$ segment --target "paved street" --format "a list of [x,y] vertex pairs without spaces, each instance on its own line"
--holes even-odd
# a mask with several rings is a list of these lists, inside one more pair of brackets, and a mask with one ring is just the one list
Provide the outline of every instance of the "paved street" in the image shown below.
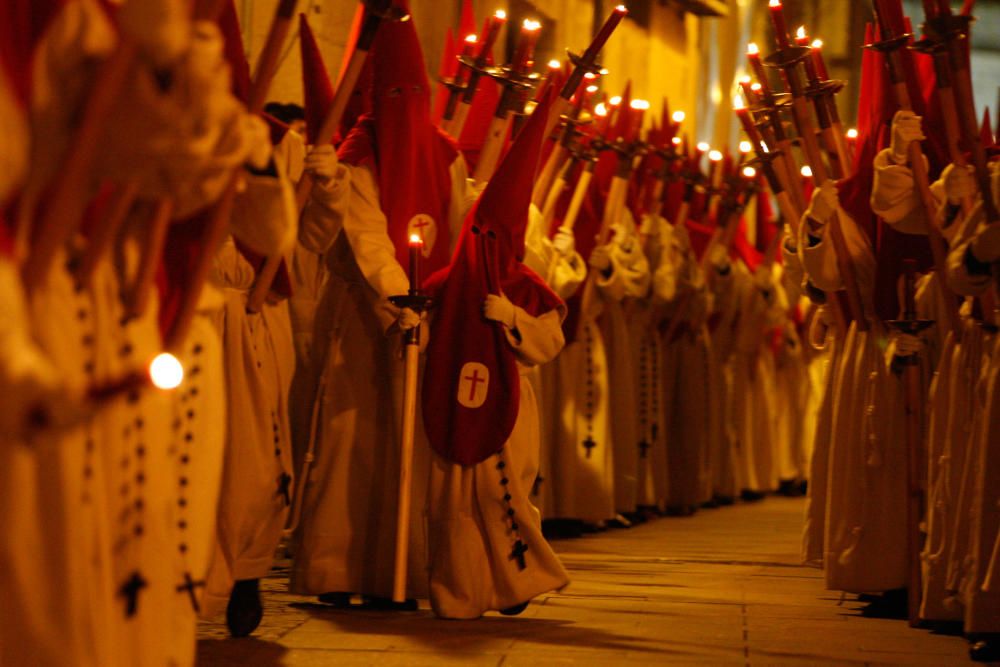
[[198,663],[202,667],[397,665],[647,665],[663,664],[770,665],[854,664],[935,665],[970,664],[964,639],[912,629],[903,621],[871,619],[860,616],[861,602],[824,590],[820,571],[797,566],[803,501],[771,497],[757,504],[702,511],[690,518],[662,519],[627,530],[614,530],[589,537],[555,543],[574,580],[564,593],[544,596],[515,619],[493,614],[476,621],[440,621],[427,608],[415,613],[337,611],[309,599],[285,594],[283,572],[265,582],[265,620],[252,639],[229,640],[224,624],[202,624]]

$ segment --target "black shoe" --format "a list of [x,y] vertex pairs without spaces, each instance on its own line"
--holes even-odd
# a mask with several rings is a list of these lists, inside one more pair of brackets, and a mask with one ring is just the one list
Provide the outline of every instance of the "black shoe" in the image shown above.
[[688,517],[694,515],[696,510],[694,506],[690,505],[677,505],[673,506],[668,506],[665,511],[665,515],[668,517]]
[[231,592],[226,612],[226,618],[228,629],[233,637],[245,637],[251,634],[259,625],[262,619],[263,613],[259,592],[259,579],[254,579],[236,581]]
[[579,538],[582,534],[582,521],[574,519],[547,519],[542,521],[542,529],[543,535],[547,540],[558,539]]
[[338,608],[350,608],[352,595],[350,592],[327,592],[318,596],[318,600],[323,603]]
[[627,519],[623,514],[615,514],[617,515],[606,523],[606,527],[611,528],[629,528],[633,526],[632,522]]
[[996,662],[1000,661],[1000,635],[991,635],[990,637],[979,639],[970,644],[969,653],[970,659],[977,662]]
[[527,600],[526,602],[510,607],[500,610],[500,614],[507,616],[515,616],[520,614],[525,611],[529,604]]
[[894,589],[883,593],[880,597],[871,601],[861,612],[862,616],[873,618],[901,620],[907,620],[909,616],[908,596],[906,589]]
[[702,502],[699,508],[706,509],[716,509],[720,506],[717,501],[713,497],[713,499],[706,501]]
[[780,480],[779,486],[776,494],[787,497],[797,497],[799,494],[799,484],[794,480],[792,479]]
[[715,495],[712,500],[719,506],[730,506],[735,503],[735,499],[731,496],[719,495]]
[[373,596],[364,596],[363,607],[368,610],[381,611],[418,611],[418,602],[414,599],[407,599],[402,602],[396,602],[389,598]]
[[745,502],[756,502],[761,500],[765,497],[764,493],[748,489],[744,489],[741,493],[741,499]]
[[636,510],[638,511],[624,513],[625,518],[633,525],[641,524],[647,522],[647,516],[640,510]]

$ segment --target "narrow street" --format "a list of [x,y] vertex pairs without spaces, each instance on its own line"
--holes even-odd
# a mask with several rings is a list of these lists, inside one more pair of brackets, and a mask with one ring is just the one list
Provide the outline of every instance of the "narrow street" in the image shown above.
[[641,664],[786,665],[842,664],[943,665],[969,664],[965,640],[909,628],[905,621],[861,617],[862,602],[824,590],[821,571],[797,565],[804,501],[770,497],[761,503],[699,512],[691,518],[659,520],[627,530],[613,530],[585,538],[555,542],[574,580],[563,593],[544,596],[515,619],[492,614],[476,621],[440,621],[426,607],[417,612],[336,611],[311,599],[285,594],[285,573],[279,570],[264,585],[265,618],[251,639],[229,640],[223,621],[201,625],[198,663],[203,667],[248,667],[336,665],[603,665]]

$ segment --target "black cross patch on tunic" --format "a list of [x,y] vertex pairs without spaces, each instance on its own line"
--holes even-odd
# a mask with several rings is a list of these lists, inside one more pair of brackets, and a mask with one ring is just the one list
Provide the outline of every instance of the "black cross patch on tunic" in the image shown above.
[[200,605],[197,598],[196,592],[197,588],[206,586],[204,579],[200,581],[195,581],[189,572],[185,572],[184,577],[184,583],[175,587],[178,593],[187,591],[193,608],[196,613],[200,612]]
[[125,598],[125,612],[127,617],[131,618],[137,613],[138,605],[138,598],[140,591],[148,586],[148,582],[144,579],[139,571],[134,571],[126,582],[119,588],[118,595]]
[[597,446],[597,443],[589,436],[582,442],[582,446],[586,449],[586,458],[591,458],[592,449]]
[[516,560],[519,570],[526,570],[526,563],[525,554],[528,550],[528,546],[519,538],[514,545],[509,559]]

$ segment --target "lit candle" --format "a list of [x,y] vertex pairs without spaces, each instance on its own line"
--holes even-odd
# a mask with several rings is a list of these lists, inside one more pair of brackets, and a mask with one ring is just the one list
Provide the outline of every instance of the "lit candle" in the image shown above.
[[183,367],[180,361],[174,356],[165,352],[156,356],[149,365],[149,374],[150,380],[155,387],[164,390],[171,390],[176,388],[182,383],[184,375]]
[[739,145],[739,149],[742,154],[746,154],[750,153],[753,149],[753,145],[750,141],[742,140]]
[[709,176],[711,184],[715,188],[717,188],[721,182],[722,175],[721,170],[723,155],[719,150],[711,150],[709,153],[710,169]]
[[650,108],[650,104],[647,100],[637,99],[630,102],[630,112],[629,123],[625,140],[630,142],[638,139],[641,131],[645,111]]
[[858,130],[854,128],[850,128],[845,133],[847,145],[850,150],[851,150],[852,154],[856,147],[858,139]]
[[770,97],[770,90],[768,86],[768,82],[765,69],[761,60],[759,48],[754,42],[748,43],[747,52],[748,60],[756,78],[765,91],[765,97]]
[[710,145],[705,142],[699,142],[696,146],[692,162],[694,167],[695,168],[700,170],[700,165],[703,155],[710,150]]
[[[803,61],[807,76],[809,82],[815,82],[819,81],[814,61],[811,55]],[[796,30],[796,46],[808,48],[810,41],[803,25]]]
[[809,39],[804,26],[799,26],[796,31],[795,35],[795,39],[796,45],[801,47],[809,45]]
[[618,5],[611,13],[582,57],[583,62],[593,62],[616,28],[628,12],[624,5]]
[[462,55],[471,57],[473,55],[475,46],[477,44],[478,38],[476,34],[470,34],[465,37],[464,42],[463,48]]
[[409,270],[410,292],[417,292],[420,288],[420,274],[419,267],[420,257],[423,246],[423,241],[420,236],[416,234],[411,234],[409,241]]
[[535,46],[539,37],[541,24],[538,21],[527,19],[522,22],[522,27],[513,59],[511,67],[513,71],[520,73],[526,72],[530,68],[532,64]]
[[485,36],[478,54],[477,59],[483,62],[490,56],[494,45],[501,29],[506,24],[506,13],[502,10],[497,10],[493,16],[488,19],[485,32]]
[[750,76],[745,76],[740,79],[739,84],[744,97],[748,105],[755,105],[757,101],[756,96],[752,89],[752,81]]
[[753,166],[745,166],[742,171],[743,176],[748,180],[752,180],[756,178],[757,173]]
[[791,47],[788,35],[781,0],[769,0],[769,7],[771,20],[775,31],[777,41],[781,49],[787,49]]
[[823,81],[828,81],[830,77],[822,55],[822,49],[823,43],[821,39],[817,39],[812,42],[810,56],[819,78]]

